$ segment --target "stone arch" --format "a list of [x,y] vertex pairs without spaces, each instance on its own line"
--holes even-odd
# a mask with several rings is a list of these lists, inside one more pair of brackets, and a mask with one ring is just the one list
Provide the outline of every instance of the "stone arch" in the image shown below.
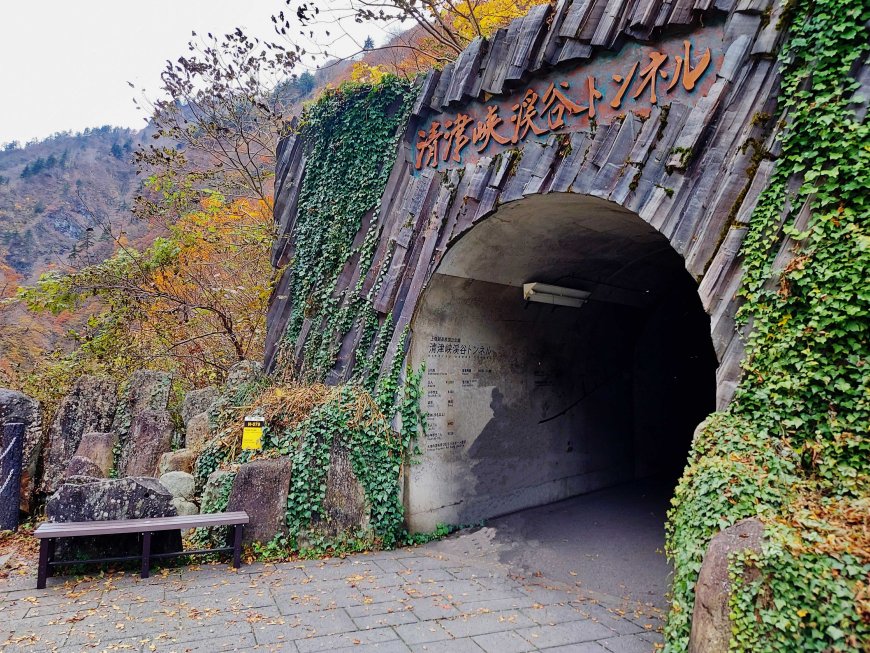
[[[453,236],[436,266],[432,267],[411,323],[410,365],[425,368],[423,387],[428,423],[420,464],[409,468],[405,496],[410,525],[417,530],[430,530],[440,523],[469,523],[641,478],[664,475],[668,492],[685,464],[694,428],[715,406],[717,360],[696,282],[685,269],[685,262],[665,236],[633,212],[611,201],[571,192],[534,194],[505,203]],[[524,300],[523,284],[531,281],[587,292],[581,306],[552,306]]]

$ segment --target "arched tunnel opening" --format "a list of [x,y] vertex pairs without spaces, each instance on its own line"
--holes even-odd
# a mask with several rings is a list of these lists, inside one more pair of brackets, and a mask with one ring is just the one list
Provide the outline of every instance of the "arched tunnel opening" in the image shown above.
[[[506,205],[468,231],[448,249],[426,289],[414,317],[411,362],[426,367],[422,381],[427,428],[418,463],[411,466],[406,478],[405,499],[411,529],[429,531],[441,523],[470,524],[548,504],[525,525],[541,537],[549,528],[556,539],[588,560],[600,555],[625,558],[605,561],[604,568],[587,576],[592,589],[621,594],[606,566],[622,566],[626,576],[652,574],[637,594],[664,594],[667,567],[663,554],[664,520],[669,498],[686,463],[694,429],[715,407],[716,358],[711,341],[709,319],[701,306],[696,283],[666,238],[635,214],[609,202],[588,196],[558,194],[530,197]],[[524,296],[525,284],[538,284],[530,302]],[[566,498],[587,495],[574,509]]]

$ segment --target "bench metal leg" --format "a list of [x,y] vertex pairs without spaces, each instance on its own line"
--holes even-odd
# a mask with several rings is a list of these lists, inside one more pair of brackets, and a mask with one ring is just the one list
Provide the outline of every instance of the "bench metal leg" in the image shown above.
[[47,577],[52,577],[54,574],[51,562],[55,560],[55,552],[56,544],[57,540],[53,538],[49,538],[49,544],[47,572]]
[[152,532],[143,532],[142,549],[141,576],[144,579],[149,578],[150,572],[151,541]]
[[233,557],[233,568],[240,568],[241,549],[244,526],[243,524],[236,524],[234,528]]
[[40,547],[38,568],[37,589],[44,589],[46,586],[46,582],[49,572],[50,551],[49,538],[44,538],[40,540]]

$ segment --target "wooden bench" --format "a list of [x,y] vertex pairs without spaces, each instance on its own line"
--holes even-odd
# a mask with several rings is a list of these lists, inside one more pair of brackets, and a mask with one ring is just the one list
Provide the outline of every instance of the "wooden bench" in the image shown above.
[[[241,559],[241,547],[244,525],[249,522],[249,516],[245,511],[234,512],[153,518],[83,522],[45,522],[34,531],[34,536],[40,539],[40,549],[38,570],[37,589],[45,588],[47,579],[50,575],[53,566],[127,561],[141,559],[141,578],[149,578],[151,559],[233,551],[233,568],[239,568]],[[121,534],[142,533],[142,553],[137,555],[81,560],[54,560],[56,539]],[[151,537],[154,532],[216,526],[233,526],[232,546],[155,554],[151,554]]]

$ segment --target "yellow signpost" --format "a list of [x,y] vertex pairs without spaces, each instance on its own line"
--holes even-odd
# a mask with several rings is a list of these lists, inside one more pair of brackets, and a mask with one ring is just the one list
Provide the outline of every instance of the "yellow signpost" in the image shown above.
[[242,450],[262,450],[262,439],[265,422],[263,417],[247,416],[244,420],[242,439]]

